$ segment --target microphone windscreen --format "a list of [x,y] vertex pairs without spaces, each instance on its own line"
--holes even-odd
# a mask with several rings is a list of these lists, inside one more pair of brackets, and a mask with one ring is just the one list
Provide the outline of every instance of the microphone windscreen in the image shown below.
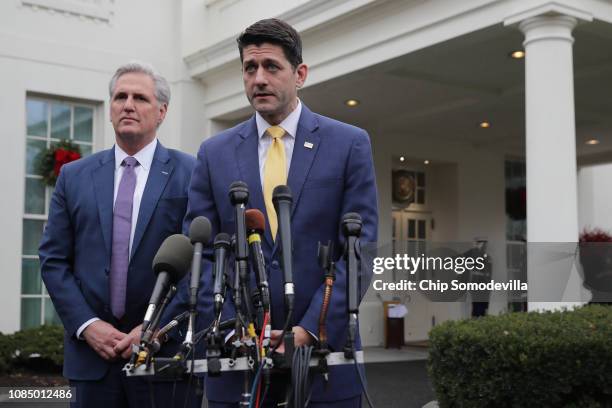
[[247,204],[249,195],[248,186],[245,182],[241,181],[234,181],[230,186],[229,191],[229,195],[232,205],[241,204]]
[[279,185],[274,188],[272,198],[275,207],[277,202],[283,200],[287,201],[292,202],[292,193],[290,188],[286,185]]
[[353,213],[346,213],[342,218],[342,223],[343,233],[346,235],[355,236],[359,236],[361,232],[362,224],[362,219],[360,214],[352,212]]
[[189,236],[192,244],[199,242],[205,245],[210,241],[212,230],[211,223],[206,217],[202,216],[198,216],[192,220],[189,231]]
[[185,236],[181,234],[175,234],[166,238],[161,245],[153,260],[153,269],[156,275],[163,271],[167,272],[170,276],[171,281],[175,283],[182,279],[191,265],[193,252],[193,247],[189,239]]
[[263,213],[258,209],[249,209],[245,211],[245,214],[247,231],[254,230],[262,234],[265,230],[265,217]]
[[218,248],[222,246],[229,247],[231,244],[231,239],[229,234],[223,232],[216,235],[214,242],[214,248]]
[[349,213],[346,213],[342,218],[342,223],[354,222],[361,223],[362,221],[360,214],[353,212]]

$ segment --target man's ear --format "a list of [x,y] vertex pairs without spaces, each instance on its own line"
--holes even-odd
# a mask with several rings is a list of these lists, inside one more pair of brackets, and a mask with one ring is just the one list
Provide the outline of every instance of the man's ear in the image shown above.
[[297,88],[301,88],[304,84],[306,80],[308,73],[308,67],[306,64],[302,63],[296,68],[296,72],[297,76],[296,81],[296,86]]
[[160,111],[160,120],[159,125],[164,120],[167,113],[168,104],[166,103],[164,103],[159,106]]

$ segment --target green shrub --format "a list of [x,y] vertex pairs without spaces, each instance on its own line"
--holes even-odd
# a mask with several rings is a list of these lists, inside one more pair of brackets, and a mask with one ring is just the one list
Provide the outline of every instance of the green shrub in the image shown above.
[[42,326],[13,333],[15,334],[5,335],[0,332],[0,373],[5,373],[20,368],[27,368],[44,371],[56,371],[60,370],[63,364],[63,328],[60,326]]
[[0,333],[0,374],[3,374],[9,371],[12,365],[14,346],[13,336]]
[[447,322],[433,329],[430,334],[429,370],[439,404],[444,407],[612,407],[612,307],[592,305],[572,311],[537,313],[514,313],[471,320]]

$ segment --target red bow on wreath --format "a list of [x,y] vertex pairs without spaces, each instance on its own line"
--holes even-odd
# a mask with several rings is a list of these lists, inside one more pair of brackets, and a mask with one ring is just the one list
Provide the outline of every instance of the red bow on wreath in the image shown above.
[[56,176],[59,176],[60,168],[65,164],[77,160],[82,156],[80,154],[74,151],[71,151],[59,148],[55,151],[54,158],[54,167],[53,169]]

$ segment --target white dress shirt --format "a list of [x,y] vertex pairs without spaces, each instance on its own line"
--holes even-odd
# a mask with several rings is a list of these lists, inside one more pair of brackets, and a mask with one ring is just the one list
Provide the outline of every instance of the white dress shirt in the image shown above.
[[[298,124],[300,118],[302,107],[301,101],[298,98],[298,105],[278,126],[282,127],[286,132],[282,139],[285,148],[287,171],[288,176],[294,147]],[[262,190],[263,192],[264,172],[264,167],[268,151],[272,142],[272,138],[266,131],[271,125],[256,111],[255,116],[259,139],[258,146],[260,180],[262,184]]]
[[[139,209],[157,145],[157,139],[155,139],[134,155],[139,164],[134,169],[136,177],[136,184],[133,199],[131,227],[129,250],[130,257],[131,253],[134,235],[139,213]],[[113,206],[116,200],[119,186],[125,167],[121,165],[124,159],[129,155],[116,144],[114,149],[115,157],[114,187]],[[81,339],[81,335],[85,328],[95,321],[100,320],[99,318],[95,317],[82,324],[77,331],[77,338]]]

